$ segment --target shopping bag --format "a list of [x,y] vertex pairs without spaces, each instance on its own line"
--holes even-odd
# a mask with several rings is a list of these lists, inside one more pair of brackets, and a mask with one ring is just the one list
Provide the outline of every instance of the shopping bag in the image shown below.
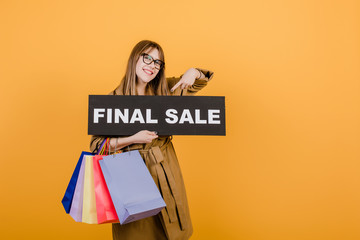
[[120,223],[124,224],[158,214],[166,205],[160,194],[160,193],[143,160],[138,150],[106,156],[104,156],[102,160],[99,160],[100,165],[116,211]]
[[72,202],[75,189],[79,173],[81,164],[84,156],[89,155],[95,155],[91,153],[83,151],[80,156],[76,166],[69,183],[63,198],[62,201],[63,206],[66,212],[67,213],[71,212],[70,211],[71,204]]
[[[73,219],[77,222],[82,222],[82,212],[83,204],[84,178],[85,165],[85,161],[83,158],[79,173],[75,189],[73,199],[70,210],[70,214]],[[85,158],[85,157],[86,156],[82,157]]]
[[100,155],[97,155],[93,157],[94,171],[94,184],[96,204],[97,218],[97,220],[99,224],[104,223],[113,223],[118,222],[118,217],[107,186],[102,172],[100,166],[99,161],[104,157]]
[[85,156],[85,161],[84,182],[83,201],[82,218],[82,222],[92,224],[97,224],[96,201],[95,196],[94,185],[93,164],[93,156]]

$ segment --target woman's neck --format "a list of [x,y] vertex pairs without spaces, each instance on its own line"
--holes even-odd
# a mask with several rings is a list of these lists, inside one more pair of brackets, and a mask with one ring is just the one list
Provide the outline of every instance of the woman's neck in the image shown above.
[[139,81],[136,86],[138,96],[139,95],[145,95],[146,91],[146,89],[147,83],[140,83],[140,81]]

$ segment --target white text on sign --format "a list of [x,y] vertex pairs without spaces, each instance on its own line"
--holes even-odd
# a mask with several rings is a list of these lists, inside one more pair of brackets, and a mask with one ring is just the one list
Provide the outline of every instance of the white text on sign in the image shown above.
[[[154,119],[151,114],[151,109],[146,109],[144,116],[140,109],[134,109],[131,114],[128,108],[121,111],[121,109],[103,108],[94,108],[93,123],[99,123],[100,118],[106,118],[106,123],[120,123],[120,122],[128,124],[136,123],[151,124],[157,124],[159,119]],[[193,124],[221,124],[220,119],[220,109],[207,109],[207,118],[201,119],[201,109],[195,109],[194,111],[190,111],[190,109],[183,109],[180,113],[175,109],[167,109],[165,113],[166,118],[165,119],[166,123],[171,124],[182,124],[186,123]]]

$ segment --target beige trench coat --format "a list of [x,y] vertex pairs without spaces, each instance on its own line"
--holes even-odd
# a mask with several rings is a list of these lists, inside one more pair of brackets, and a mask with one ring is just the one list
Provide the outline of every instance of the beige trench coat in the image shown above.
[[[120,240],[160,240],[164,239],[177,240],[184,240],[189,239],[193,231],[185,189],[184,183],[179,164],[172,142],[172,136],[161,136],[147,144],[133,144],[123,149],[123,151],[134,150],[139,150],[141,155],[164,199],[166,206],[158,215],[123,225],[117,223],[112,225],[113,233],[113,239]],[[183,91],[179,88],[174,91],[173,95],[193,95],[206,86],[208,81],[212,78],[213,72],[206,70],[200,69],[206,78],[195,80],[193,86]],[[105,136],[92,136],[90,147],[91,151],[96,152],[101,144]],[[178,82],[180,78],[168,78],[169,90]],[[117,87],[110,95],[118,95],[119,92]]]

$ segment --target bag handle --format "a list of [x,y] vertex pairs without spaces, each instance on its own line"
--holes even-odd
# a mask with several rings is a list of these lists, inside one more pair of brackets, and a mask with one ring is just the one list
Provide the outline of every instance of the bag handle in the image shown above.
[[[110,152],[111,154],[110,138],[105,138],[103,141],[103,143],[100,150],[98,151],[98,155],[111,155]],[[113,154],[120,153],[123,151],[119,150],[117,153],[116,151],[118,143],[118,140],[116,140],[116,142],[114,152]]]
[[105,138],[103,141],[103,145],[102,143],[101,147],[98,152],[98,155],[104,155],[105,150],[107,145],[108,139],[109,138]]

